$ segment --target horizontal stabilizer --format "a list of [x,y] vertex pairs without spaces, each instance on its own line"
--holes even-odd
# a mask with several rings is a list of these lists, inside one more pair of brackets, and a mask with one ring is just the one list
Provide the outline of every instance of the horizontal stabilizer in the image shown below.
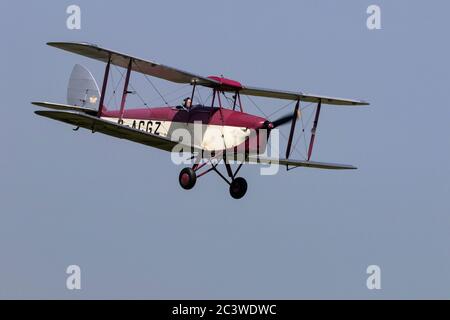
[[32,104],[37,106],[55,110],[72,111],[78,111],[93,115],[97,114],[97,111],[89,108],[82,107],[56,103],[44,102],[31,102]]
[[340,170],[348,170],[357,169],[355,166],[344,164],[327,163],[310,161],[301,160],[283,159],[267,158],[255,156],[250,156],[248,160],[249,162],[265,164],[269,164],[288,165],[294,167],[305,167],[321,169]]

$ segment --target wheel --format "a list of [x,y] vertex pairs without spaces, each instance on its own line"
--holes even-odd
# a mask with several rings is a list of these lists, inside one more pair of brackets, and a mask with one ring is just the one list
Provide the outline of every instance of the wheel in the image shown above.
[[191,168],[185,168],[181,170],[179,177],[179,182],[182,188],[188,190],[193,188],[196,182],[197,177],[195,171]]
[[237,177],[239,178],[234,179],[231,184],[230,187],[229,192],[230,190],[230,195],[235,199],[239,199],[243,197],[246,193],[247,189],[247,183],[245,179],[241,177]]

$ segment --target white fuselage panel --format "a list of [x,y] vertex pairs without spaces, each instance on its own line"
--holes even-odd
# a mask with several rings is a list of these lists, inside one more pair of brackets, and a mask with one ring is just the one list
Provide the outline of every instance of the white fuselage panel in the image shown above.
[[127,126],[139,130],[164,137],[172,140],[177,141],[182,132],[189,135],[190,139],[194,141],[193,145],[198,148],[209,151],[219,151],[235,147],[242,144],[251,134],[252,130],[244,127],[212,125],[207,125],[199,123],[189,123],[169,121],[134,119],[122,119],[107,117],[102,117],[102,119]]

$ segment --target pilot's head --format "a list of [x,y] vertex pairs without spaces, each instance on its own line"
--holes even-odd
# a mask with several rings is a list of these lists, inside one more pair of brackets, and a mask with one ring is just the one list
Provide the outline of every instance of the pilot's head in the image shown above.
[[184,101],[183,106],[188,109],[192,106],[192,101],[190,97],[188,97],[184,99]]

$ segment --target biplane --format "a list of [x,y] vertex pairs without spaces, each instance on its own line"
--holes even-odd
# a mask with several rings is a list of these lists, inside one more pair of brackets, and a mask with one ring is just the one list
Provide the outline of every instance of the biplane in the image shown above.
[[[322,105],[349,106],[359,106],[368,105],[366,101],[336,98],[310,94],[260,88],[244,85],[237,81],[219,76],[204,77],[161,64],[111,50],[87,43],[61,42],[51,42],[47,45],[100,61],[106,64],[102,85],[100,91],[91,73],[79,64],[75,66],[70,77],[67,95],[67,104],[43,102],[32,102],[32,104],[49,109],[34,111],[38,115],[73,125],[76,129],[83,128],[115,137],[128,140],[173,153],[180,144],[189,147],[193,164],[183,168],[179,175],[179,184],[186,190],[193,188],[198,178],[212,171],[217,173],[229,186],[229,192],[233,198],[240,199],[246,194],[247,184],[246,179],[236,176],[244,163],[253,163],[284,166],[288,169],[302,167],[343,170],[357,168],[350,165],[310,161]],[[183,106],[125,108],[127,97],[130,93],[129,82],[132,71],[178,84],[191,85],[192,89]],[[297,118],[301,117],[299,108],[302,102],[313,103],[316,107],[307,156],[304,160],[290,159]],[[274,120],[244,112],[244,107],[241,99],[243,95],[267,98],[290,100],[294,106],[292,113]],[[111,65],[124,69],[125,79],[118,110],[110,109],[105,102],[105,98]],[[291,124],[284,158],[265,156],[267,138],[272,130],[284,124]],[[196,89],[201,86],[211,90],[212,95],[211,104],[193,104]],[[173,137],[178,128],[185,130],[195,136],[188,143],[178,136]],[[233,94],[232,108],[223,106],[221,95]],[[240,155],[235,171],[231,165],[236,155]],[[217,167],[223,162],[227,173],[223,174]],[[197,125],[201,127],[201,134],[196,136],[194,132]]]

